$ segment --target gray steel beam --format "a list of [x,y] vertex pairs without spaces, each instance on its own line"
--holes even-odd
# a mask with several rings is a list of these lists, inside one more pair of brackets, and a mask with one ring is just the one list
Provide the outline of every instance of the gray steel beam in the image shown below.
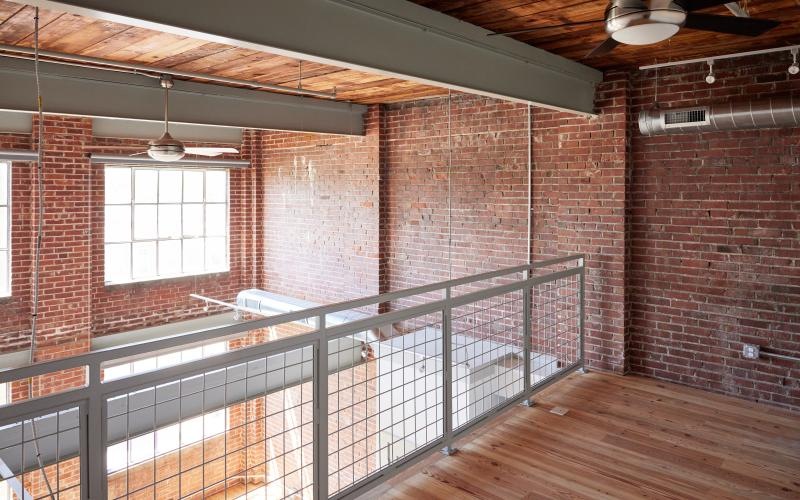
[[588,115],[593,114],[594,85],[603,79],[599,71],[506,37],[486,37],[489,31],[404,0],[241,0],[233,4],[216,0],[79,0],[27,0],[29,4],[200,39],[409,80]]
[[[193,82],[177,81],[170,93],[170,121],[180,123],[355,135],[363,134],[363,114],[367,111],[367,106]],[[163,90],[156,79],[138,75],[87,68],[41,63],[40,76],[45,113],[158,121],[163,121]],[[0,68],[0,110],[34,112],[36,99],[32,61],[2,58]]]

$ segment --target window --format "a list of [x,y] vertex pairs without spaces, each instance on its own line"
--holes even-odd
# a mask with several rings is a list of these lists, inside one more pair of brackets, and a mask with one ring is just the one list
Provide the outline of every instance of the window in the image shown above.
[[[220,434],[226,431],[226,408],[199,415],[108,447],[107,452],[107,472],[112,473],[174,451]],[[103,382],[105,382],[214,356],[228,352],[227,341],[220,341],[154,356],[147,357],[110,366],[103,368]]]
[[228,349],[226,341],[220,341],[176,351],[117,364],[103,368],[103,382],[114,380],[151,371],[210,357],[225,353]]
[[105,282],[110,283],[125,283],[172,277],[194,275],[228,270],[228,171],[223,169],[202,169],[105,167]]
[[0,297],[11,295],[10,270],[11,263],[10,244],[10,199],[11,195],[10,182],[11,173],[9,163],[4,163],[0,162]]

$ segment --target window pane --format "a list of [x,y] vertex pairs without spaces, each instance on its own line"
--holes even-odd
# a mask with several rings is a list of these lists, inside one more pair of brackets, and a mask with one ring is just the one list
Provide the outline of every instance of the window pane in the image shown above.
[[173,205],[158,205],[158,238],[181,238],[181,206],[177,204]]
[[128,441],[123,441],[123,442],[113,445],[107,447],[107,472],[114,472],[124,469],[127,465],[127,459],[128,455],[127,450]]
[[156,454],[160,455],[166,453],[179,449],[179,424],[175,424],[156,431]]
[[133,244],[133,253],[132,276],[134,279],[152,277],[156,276],[157,271],[156,242],[139,242]]
[[181,422],[180,437],[181,447],[201,440],[203,436],[203,417],[200,416]]
[[226,238],[222,237],[216,237],[206,239],[206,269],[209,271],[219,271],[228,269],[226,254]]
[[8,204],[8,174],[9,168],[7,163],[0,163],[0,205],[4,205]]
[[183,237],[204,236],[203,205],[201,204],[193,204],[189,205],[183,205]]
[[157,203],[158,171],[152,170],[140,170],[134,170],[135,180],[135,203]]
[[124,243],[122,244],[107,244],[105,247],[105,280],[108,282],[122,282],[131,280],[131,265],[130,244]]
[[104,229],[106,242],[126,242],[131,241],[131,209],[130,205],[119,205],[117,206],[111,205],[105,207],[105,224]]
[[0,249],[8,249],[8,211],[7,207],[0,207]]
[[162,276],[174,275],[178,275],[182,273],[181,256],[181,240],[168,240],[158,242],[159,256],[159,267],[158,274]]
[[203,185],[204,171],[183,171],[183,202],[203,202]]
[[178,170],[161,170],[159,173],[159,203],[181,203],[182,181],[182,172]]
[[157,235],[157,205],[134,205],[134,240],[156,239]]
[[204,239],[199,238],[197,239],[188,239],[183,241],[183,271],[188,274],[193,273],[200,273],[204,271]]
[[9,269],[8,260],[8,252],[4,251],[0,251],[0,296],[7,295],[10,293],[9,287],[9,277],[8,273]]
[[154,441],[155,437],[154,433],[148,433],[141,436],[130,439],[130,463],[133,464],[139,463],[145,461],[154,457]]
[[226,236],[226,205],[222,204],[211,204],[206,206],[206,236]]
[[105,204],[129,204],[131,201],[131,170],[128,168],[105,168]]
[[206,172],[206,202],[225,202],[227,198],[227,171],[222,171],[215,170]]

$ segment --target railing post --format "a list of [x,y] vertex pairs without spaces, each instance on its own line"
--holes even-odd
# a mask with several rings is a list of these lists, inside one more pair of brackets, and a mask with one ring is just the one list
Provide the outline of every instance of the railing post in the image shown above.
[[319,500],[328,498],[328,368],[328,343],[326,333],[326,315],[322,314],[318,316],[318,330],[319,336],[314,359],[314,367],[313,386],[314,392],[314,413],[313,417],[314,427],[314,457],[313,461],[314,489],[314,498]]
[[88,486],[85,492],[90,499],[101,499],[106,498],[106,483],[107,477],[105,473],[106,467],[106,440],[107,434],[106,423],[103,418],[104,413],[103,408],[104,403],[102,391],[101,364],[97,362],[89,365],[89,378],[88,382],[89,396],[87,408],[86,431],[86,452],[80,455],[86,460],[80,467],[85,468]]
[[453,446],[453,406],[452,383],[453,379],[452,374],[452,327],[451,290],[449,285],[446,290],[446,297],[445,306],[442,311],[442,329],[443,333],[442,337],[443,389],[443,426],[444,446],[441,451],[446,455],[452,455],[457,451]]
[[580,269],[579,280],[579,330],[580,356],[581,366],[579,370],[582,374],[587,372],[585,354],[585,283],[585,260],[583,257],[577,260]]
[[[523,295],[523,339],[524,353],[523,360],[524,364],[523,373],[524,392],[526,396],[522,404],[529,407],[535,406],[531,395],[532,391],[531,373],[532,365],[531,361],[532,357],[532,286],[529,285],[522,289]],[[524,279],[527,281],[531,276],[531,271],[525,271]]]

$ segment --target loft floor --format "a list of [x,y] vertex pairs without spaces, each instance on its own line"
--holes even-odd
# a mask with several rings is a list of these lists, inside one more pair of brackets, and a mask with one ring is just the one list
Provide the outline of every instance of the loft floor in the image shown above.
[[[432,456],[367,495],[371,498],[434,499],[478,498],[482,499],[553,498],[681,498],[800,498],[800,414],[637,376],[624,377],[590,372],[585,375],[575,374],[539,394],[534,408],[512,408],[458,441],[459,452],[452,457]],[[556,406],[569,411],[564,417],[549,412]]]

